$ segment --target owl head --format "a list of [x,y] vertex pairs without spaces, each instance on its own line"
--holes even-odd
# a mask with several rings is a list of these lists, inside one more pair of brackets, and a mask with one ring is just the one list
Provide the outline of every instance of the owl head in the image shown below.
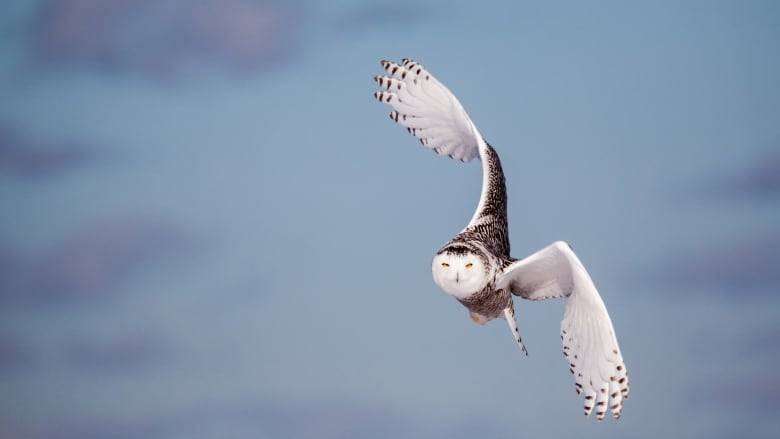
[[434,282],[447,293],[459,299],[465,299],[484,288],[490,279],[488,262],[483,254],[475,249],[461,245],[446,246],[435,255],[432,262],[432,271]]

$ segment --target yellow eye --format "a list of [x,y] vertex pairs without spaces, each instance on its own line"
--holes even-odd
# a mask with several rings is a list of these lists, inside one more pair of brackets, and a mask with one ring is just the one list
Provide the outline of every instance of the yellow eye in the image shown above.
[[472,267],[474,265],[471,263],[467,263],[465,266],[467,269]]
[[442,267],[449,267],[450,265],[448,263],[444,262],[440,265],[442,265]]

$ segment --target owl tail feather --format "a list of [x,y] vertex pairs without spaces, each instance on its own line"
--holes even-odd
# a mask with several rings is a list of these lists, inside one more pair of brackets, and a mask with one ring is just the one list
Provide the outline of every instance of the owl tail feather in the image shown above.
[[514,313],[514,308],[510,303],[510,306],[504,309],[504,315],[506,320],[510,327],[513,336],[518,346],[527,357],[528,352],[521,339],[518,328]]

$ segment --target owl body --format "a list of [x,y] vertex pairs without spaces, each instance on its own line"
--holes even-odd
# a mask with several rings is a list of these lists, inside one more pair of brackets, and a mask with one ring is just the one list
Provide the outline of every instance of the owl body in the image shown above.
[[466,162],[478,157],[482,164],[482,189],[475,213],[465,228],[448,241],[433,257],[432,274],[434,282],[446,293],[451,295],[468,309],[471,319],[480,324],[499,318],[505,319],[519,348],[527,355],[527,351],[520,337],[514,313],[513,295],[530,300],[568,298],[560,333],[565,357],[574,376],[576,394],[584,394],[584,412],[587,417],[595,408],[598,421],[602,420],[608,409],[616,419],[622,415],[622,400],[629,396],[628,377],[612,323],[605,306],[591,278],[570,246],[559,240],[522,259],[511,258],[507,216],[507,194],[504,173],[497,153],[483,138],[455,96],[418,63],[406,59],[400,64],[383,60],[382,65],[388,75],[373,78],[383,90],[373,94],[377,99],[392,106],[390,118],[403,126],[424,145],[438,154]]
[[[496,318],[504,318],[504,310],[513,306],[512,295],[507,289],[495,289],[495,281],[501,270],[513,261],[509,254],[510,247],[508,235],[507,204],[507,195],[505,179],[498,154],[486,141],[486,151],[484,155],[485,167],[489,170],[484,199],[468,226],[452,238],[436,253],[432,266],[433,277],[438,286],[453,296],[470,311],[473,320],[481,324]],[[467,274],[481,281],[471,284],[472,289],[458,288],[458,294],[450,293],[454,288],[446,282],[442,282],[443,273],[457,267],[459,260],[452,263],[446,259],[461,259],[467,264],[473,259],[481,262],[482,267],[470,266]]]
[[484,287],[467,298],[457,300],[470,311],[471,319],[478,323],[482,324],[497,318],[505,318],[504,310],[513,306],[513,302],[511,294],[508,289],[495,289],[494,284],[489,284]]

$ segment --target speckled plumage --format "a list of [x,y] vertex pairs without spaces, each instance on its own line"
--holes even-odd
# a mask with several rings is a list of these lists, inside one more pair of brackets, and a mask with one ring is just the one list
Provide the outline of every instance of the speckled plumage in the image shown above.
[[499,157],[493,148],[485,142],[486,146],[483,161],[488,178],[484,204],[480,206],[469,225],[461,232],[451,239],[447,244],[460,241],[478,241],[484,245],[497,257],[504,259],[509,259],[510,247],[507,216],[507,194],[504,174]]
[[[478,210],[469,225],[446,243],[436,254],[448,252],[455,248],[467,248],[487,261],[487,265],[507,266],[513,259],[509,256],[510,248],[507,215],[507,194],[504,173],[498,156],[494,149],[486,142],[485,155],[481,158],[488,173],[488,183],[484,203]],[[483,288],[468,298],[457,300],[473,312],[487,320],[502,317],[504,309],[512,306],[512,296],[508,289],[496,290],[492,280]]]
[[507,216],[507,194],[504,174],[497,153],[483,138],[455,96],[419,64],[405,58],[401,64],[382,60],[382,66],[388,75],[373,78],[384,89],[373,94],[381,102],[391,105],[390,119],[403,126],[425,146],[442,155],[466,162],[478,157],[482,162],[483,175],[482,190],[477,209],[466,227],[446,243],[433,257],[432,272],[435,283],[467,308],[472,320],[481,324],[496,318],[506,319],[518,347],[527,354],[519,333],[514,313],[513,295],[530,300],[567,297],[568,301],[561,325],[563,351],[575,380],[575,390],[584,396],[586,417],[595,407],[597,419],[602,420],[608,408],[616,419],[622,414],[622,400],[628,398],[629,392],[627,372],[607,310],[587,271],[567,243],[558,241],[522,259],[511,258]]

